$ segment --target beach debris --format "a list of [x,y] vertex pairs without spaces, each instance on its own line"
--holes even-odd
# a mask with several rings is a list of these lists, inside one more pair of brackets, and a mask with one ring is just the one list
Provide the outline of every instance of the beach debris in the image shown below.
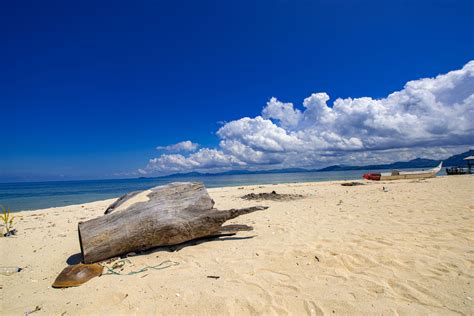
[[365,184],[361,182],[344,182],[346,183],[341,183],[341,186],[360,186]]
[[156,265],[152,266],[146,266],[140,269],[140,270],[123,273],[122,272],[124,269],[126,264],[131,264],[131,261],[127,259],[122,259],[124,260],[120,260],[110,267],[105,263],[105,262],[101,264],[107,271],[101,275],[133,275],[145,272],[149,270],[160,270],[172,267],[172,266],[176,266],[181,263],[169,260],[166,260]]
[[9,231],[6,233],[2,235],[5,237],[10,237],[16,235],[18,231],[16,230],[18,229],[13,229]]
[[303,195],[295,194],[280,194],[275,192],[277,191],[273,191],[269,193],[250,193],[243,196],[240,198],[247,200],[263,200],[282,201],[286,201],[291,200],[300,199],[304,197]]
[[86,282],[95,277],[102,275],[103,267],[99,264],[84,264],[80,263],[78,264],[66,267],[58,276],[52,285],[53,288],[62,288],[78,286]]
[[[126,261],[122,260],[116,262],[112,265],[112,269],[115,270],[119,269],[123,270],[123,268],[125,265]],[[131,261],[126,260],[129,262]]]
[[118,257],[113,257],[106,260],[101,263],[105,264],[103,263],[107,264],[110,264],[120,259],[120,257],[116,256]]
[[13,266],[6,266],[4,267],[0,267],[0,275],[3,275],[8,276],[19,272],[22,271],[22,268]]
[[28,315],[36,312],[41,310],[41,307],[40,306],[36,306],[34,310],[28,311],[24,313],[24,315]]
[[218,237],[235,233],[241,230],[248,230],[248,228],[234,226],[231,232],[222,230],[222,226],[226,221],[242,215],[267,209],[267,206],[256,206],[239,209],[219,210],[213,208],[214,203],[203,184],[198,182],[178,182],[156,187],[144,191],[129,193],[119,199],[106,209],[106,215],[84,222],[79,222],[78,228],[80,245],[84,263],[92,263],[133,252],[138,252],[159,246],[170,246],[205,237]]
[[221,276],[208,275],[207,278],[215,279],[219,279],[220,277]]
[[385,192],[389,192],[389,189],[388,188],[384,186],[382,190]]

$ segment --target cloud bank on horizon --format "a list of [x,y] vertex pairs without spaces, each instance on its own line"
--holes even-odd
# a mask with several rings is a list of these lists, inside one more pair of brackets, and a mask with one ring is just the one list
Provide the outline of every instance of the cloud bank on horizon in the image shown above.
[[474,60],[469,62],[461,69],[452,71],[433,78],[425,78],[407,82],[402,90],[393,93],[382,99],[374,99],[370,97],[338,99],[328,106],[329,95],[323,92],[312,94],[304,100],[302,109],[297,108],[291,103],[283,103],[273,96],[267,103],[260,116],[252,118],[246,117],[226,123],[216,133],[220,140],[218,148],[202,148],[197,151],[198,145],[189,141],[158,148],[170,151],[190,151],[188,155],[176,153],[164,154],[156,158],[150,159],[146,167],[138,171],[142,174],[161,174],[190,171],[220,171],[232,169],[267,169],[293,167],[318,167],[336,163],[351,164],[380,163],[403,159],[412,159],[418,155],[431,156],[448,155],[474,145]]

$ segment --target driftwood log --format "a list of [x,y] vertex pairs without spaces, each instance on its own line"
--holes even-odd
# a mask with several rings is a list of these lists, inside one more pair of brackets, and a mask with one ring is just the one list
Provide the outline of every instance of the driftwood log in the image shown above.
[[80,245],[84,263],[98,262],[116,256],[160,246],[174,245],[195,239],[210,236],[226,235],[241,230],[247,230],[251,227],[243,225],[222,226],[223,222],[241,215],[268,208],[263,206],[221,211],[213,208],[214,202],[210,197],[202,183],[173,183],[143,191],[129,193],[121,197],[107,208],[105,215],[88,221],[79,223],[78,228]]

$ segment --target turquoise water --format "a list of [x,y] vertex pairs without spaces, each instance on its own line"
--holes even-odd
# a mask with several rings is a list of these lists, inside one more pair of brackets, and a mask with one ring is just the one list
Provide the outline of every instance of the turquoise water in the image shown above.
[[316,182],[338,180],[348,180],[361,179],[363,173],[368,172],[363,170],[353,171],[314,172],[300,173],[262,174],[240,175],[229,175],[180,177],[149,179],[127,179],[105,180],[69,181],[53,182],[11,183],[0,184],[0,204],[9,207],[12,212],[23,210],[30,210],[84,203],[117,197],[131,191],[142,190],[172,182],[183,181],[203,181],[207,188],[233,186],[301,182]]

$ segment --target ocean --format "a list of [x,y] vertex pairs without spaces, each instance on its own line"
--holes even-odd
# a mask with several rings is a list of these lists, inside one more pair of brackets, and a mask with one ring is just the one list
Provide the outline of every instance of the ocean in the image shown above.
[[[299,173],[256,174],[242,175],[215,175],[184,177],[176,176],[165,178],[141,179],[86,180],[80,181],[64,181],[17,183],[0,183],[0,205],[7,207],[13,212],[25,210],[31,210],[84,203],[118,197],[128,192],[147,189],[156,186],[174,182],[199,181],[203,182],[207,188],[234,186],[283,183],[308,182],[316,182],[340,180],[350,180],[361,179],[364,173],[375,171],[359,170],[352,171],[311,172]],[[439,175],[445,174],[443,169]]]

